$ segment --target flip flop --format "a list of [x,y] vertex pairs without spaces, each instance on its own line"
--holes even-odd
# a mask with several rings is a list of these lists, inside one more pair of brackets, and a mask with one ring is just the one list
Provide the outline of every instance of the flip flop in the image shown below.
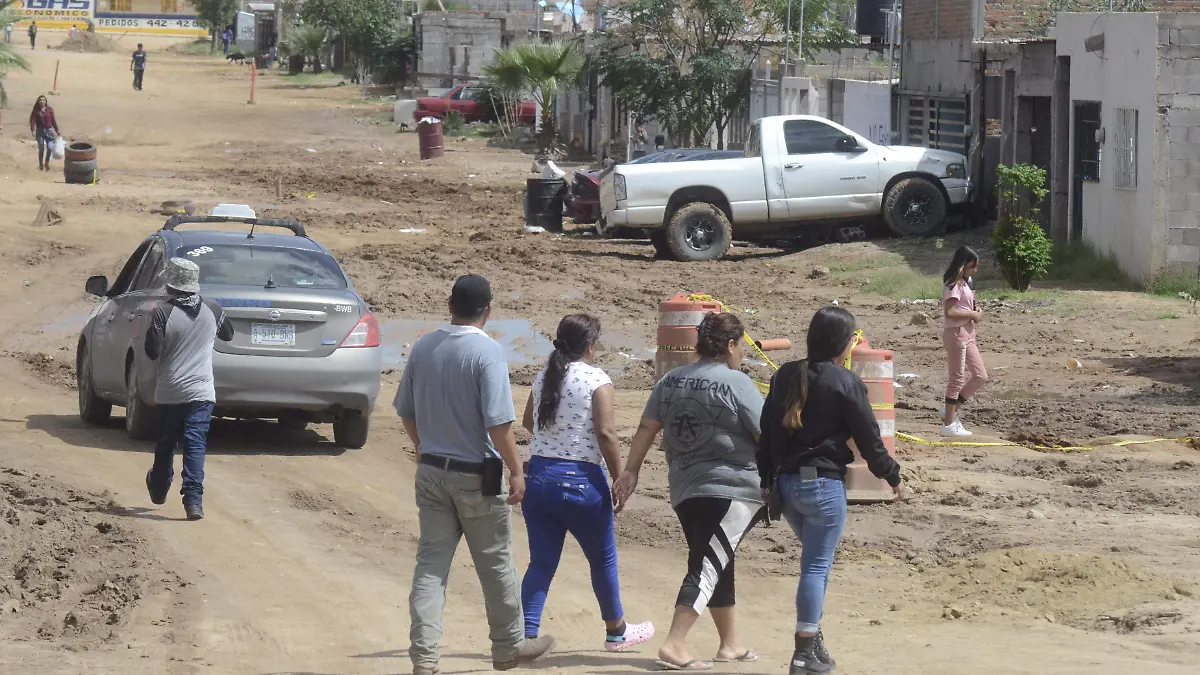
[[697,671],[710,670],[713,665],[697,660],[693,659],[682,664],[678,664],[663,660],[659,660],[655,661],[655,665],[661,670],[666,671]]
[[745,663],[756,662],[760,656],[751,650],[747,649],[740,655],[732,659],[716,658],[715,657],[714,662],[721,663]]

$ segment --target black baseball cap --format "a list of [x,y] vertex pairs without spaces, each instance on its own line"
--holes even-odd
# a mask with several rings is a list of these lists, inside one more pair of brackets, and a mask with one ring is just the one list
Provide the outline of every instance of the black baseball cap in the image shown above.
[[490,305],[493,297],[490,284],[485,277],[474,274],[469,274],[458,277],[453,287],[450,300],[452,312],[458,316],[469,317],[478,315]]

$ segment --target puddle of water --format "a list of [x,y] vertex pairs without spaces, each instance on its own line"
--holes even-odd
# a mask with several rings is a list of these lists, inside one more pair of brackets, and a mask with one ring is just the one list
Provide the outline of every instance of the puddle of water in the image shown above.
[[[542,362],[553,349],[550,340],[535,330],[528,319],[502,319],[489,321],[484,330],[504,348],[509,366],[519,366]],[[383,362],[385,366],[403,367],[413,344],[422,336],[435,331],[446,323],[446,319],[423,318],[419,319],[395,319],[382,322],[381,333],[383,344]]]

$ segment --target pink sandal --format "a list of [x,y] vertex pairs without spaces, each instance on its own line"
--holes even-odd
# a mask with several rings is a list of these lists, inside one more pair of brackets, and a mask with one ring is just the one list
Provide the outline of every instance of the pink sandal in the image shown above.
[[610,652],[620,652],[632,647],[649,641],[655,634],[654,625],[650,622],[635,624],[626,622],[625,633],[621,636],[610,636],[605,643],[605,649]]

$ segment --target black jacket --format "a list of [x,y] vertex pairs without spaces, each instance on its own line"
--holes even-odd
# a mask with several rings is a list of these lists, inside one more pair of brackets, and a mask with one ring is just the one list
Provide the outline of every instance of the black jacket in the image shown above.
[[809,364],[809,384],[807,401],[802,413],[802,429],[791,431],[783,426],[786,401],[793,377],[802,362],[786,363],[773,377],[761,418],[761,432],[757,461],[762,487],[769,487],[772,473],[797,473],[800,467],[814,467],[821,476],[844,480],[847,466],[855,460],[847,441],[852,438],[872,473],[894,487],[900,483],[900,465],[889,455],[880,435],[880,431],[868,398],[866,387],[859,377],[845,368],[830,361]]

